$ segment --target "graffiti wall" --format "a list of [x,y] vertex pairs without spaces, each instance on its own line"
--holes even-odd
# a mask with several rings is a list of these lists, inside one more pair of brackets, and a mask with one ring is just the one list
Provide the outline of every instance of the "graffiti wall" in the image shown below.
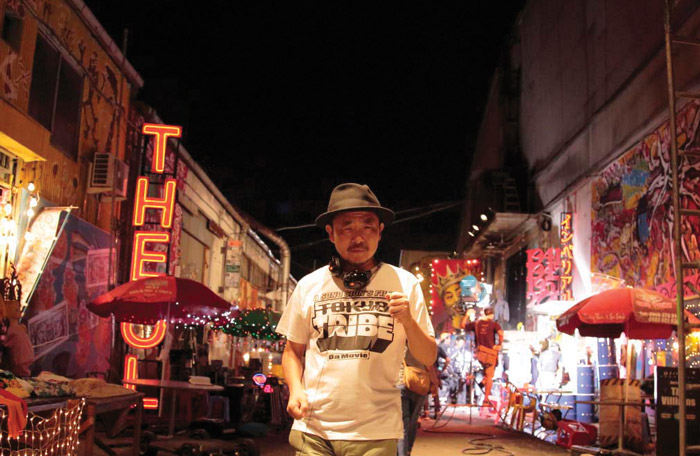
[[[669,128],[666,122],[613,162],[592,180],[591,251],[591,272],[603,274],[624,280],[627,285],[657,290],[670,296],[675,296],[673,241],[673,223]],[[681,207],[700,210],[700,157],[680,159]],[[677,115],[679,151],[700,149],[700,103],[694,102],[685,106]],[[700,232],[700,219],[696,217],[684,217],[682,225],[683,241],[683,254],[686,260],[700,260],[697,237]],[[700,276],[696,275],[685,279],[697,286]],[[695,294],[688,287],[685,294]]]
[[75,216],[69,215],[29,303],[24,321],[27,325],[35,354],[35,361],[31,371],[36,372],[46,370],[74,378],[83,377],[87,371],[108,372],[112,333],[111,320],[99,318],[85,307],[89,301],[107,291],[109,264],[109,234]]

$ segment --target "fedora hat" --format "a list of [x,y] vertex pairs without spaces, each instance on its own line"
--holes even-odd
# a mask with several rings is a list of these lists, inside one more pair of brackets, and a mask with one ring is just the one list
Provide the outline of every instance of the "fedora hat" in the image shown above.
[[334,188],[331,194],[328,206],[327,211],[316,218],[316,225],[323,228],[327,225],[331,224],[334,216],[341,212],[354,211],[371,211],[376,213],[382,223],[386,226],[390,225],[394,221],[395,217],[394,212],[389,209],[382,207],[378,199],[368,186],[354,183],[346,183],[338,185]]

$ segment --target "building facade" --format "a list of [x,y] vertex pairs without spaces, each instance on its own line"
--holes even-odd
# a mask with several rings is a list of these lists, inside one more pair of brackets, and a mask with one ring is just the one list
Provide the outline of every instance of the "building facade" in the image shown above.
[[[76,378],[92,371],[106,372],[117,367],[110,365],[113,326],[111,320],[99,318],[87,310],[86,304],[111,288],[128,280],[133,230],[131,223],[135,178],[144,168],[149,150],[139,130],[144,119],[161,124],[154,111],[132,101],[144,82],[81,0],[0,0],[0,201],[0,278],[10,276],[14,267],[22,287],[23,322],[27,325],[36,358],[33,371],[47,370]],[[284,268],[243,217],[220,192],[180,143],[169,141],[166,165],[177,181],[178,197],[167,264],[148,264],[155,271],[191,278],[207,285],[231,303],[249,308],[280,307],[285,294],[279,291]],[[158,214],[147,212],[147,222]]]

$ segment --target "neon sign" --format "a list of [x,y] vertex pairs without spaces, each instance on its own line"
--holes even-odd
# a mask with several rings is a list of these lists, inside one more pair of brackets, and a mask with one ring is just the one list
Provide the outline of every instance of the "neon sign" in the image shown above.
[[[173,222],[177,182],[174,178],[166,179],[162,185],[162,197],[149,197],[149,188],[151,184],[148,177],[140,176],[137,180],[134,201],[134,213],[132,223],[133,227],[142,227],[145,223],[147,209],[161,210],[160,223],[160,229],[171,229]],[[147,244],[159,243],[168,245],[172,239],[170,233],[165,231],[145,231],[137,230],[134,234],[130,277],[131,281],[162,275],[161,273],[146,271],[145,263],[165,263],[168,257],[165,253],[147,249]],[[142,128],[142,134],[155,136],[154,141],[153,156],[151,162],[151,173],[163,174],[165,170],[165,159],[168,137],[180,138],[182,131],[181,127],[177,126],[154,124],[144,124]],[[167,331],[167,323],[164,319],[155,324],[152,333],[144,337],[137,335],[132,323],[121,323],[121,332],[125,341],[129,346],[139,349],[147,349],[155,347],[161,343]],[[128,353],[125,358],[124,379],[138,379],[137,362],[137,357]],[[158,398],[144,398],[144,408],[158,408]],[[132,384],[130,388],[134,389]]]
[[264,386],[267,380],[267,377],[262,373],[257,373],[252,376],[253,383],[254,382],[257,386],[262,387]]
[[527,255],[527,275],[526,279],[527,287],[527,292],[526,297],[533,306],[550,300],[558,300],[560,279],[558,274],[561,263],[561,250],[552,248],[545,251],[542,249],[531,249],[526,251]]
[[142,128],[142,134],[155,135],[155,143],[153,157],[151,165],[151,172],[161,174],[164,172],[165,166],[165,157],[167,142],[167,138],[172,137],[177,138],[181,137],[182,129],[180,126],[176,126],[157,124],[144,124]]
[[147,277],[155,277],[163,274],[152,272],[147,272],[144,267],[146,262],[151,262],[162,263],[166,261],[167,257],[165,253],[148,250],[146,250],[146,242],[157,243],[170,243],[170,233],[153,231],[136,231],[134,235],[131,270],[130,280],[133,281]]
[[164,194],[162,198],[150,197],[148,195],[149,180],[145,177],[139,177],[137,181],[134,207],[133,226],[144,226],[146,209],[161,209],[161,226],[168,229],[172,227],[175,200],[176,186],[177,184],[175,179],[166,179],[164,186]]
[[560,291],[560,300],[567,301],[573,300],[572,284],[573,278],[573,228],[572,226],[573,214],[569,212],[561,213],[560,228],[561,258]]

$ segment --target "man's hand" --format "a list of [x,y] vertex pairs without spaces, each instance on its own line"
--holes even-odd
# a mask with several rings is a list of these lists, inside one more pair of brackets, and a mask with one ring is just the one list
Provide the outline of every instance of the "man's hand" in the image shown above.
[[502,346],[500,345],[494,345],[493,347],[496,351],[500,351],[502,350]]
[[387,300],[388,298],[389,312],[393,318],[404,324],[411,320],[412,318],[410,311],[409,302],[407,297],[405,294],[398,292],[393,292],[386,295]]
[[306,393],[302,390],[293,394],[290,393],[290,398],[287,407],[287,411],[293,418],[297,419],[301,419],[307,416],[308,412],[308,401]]

